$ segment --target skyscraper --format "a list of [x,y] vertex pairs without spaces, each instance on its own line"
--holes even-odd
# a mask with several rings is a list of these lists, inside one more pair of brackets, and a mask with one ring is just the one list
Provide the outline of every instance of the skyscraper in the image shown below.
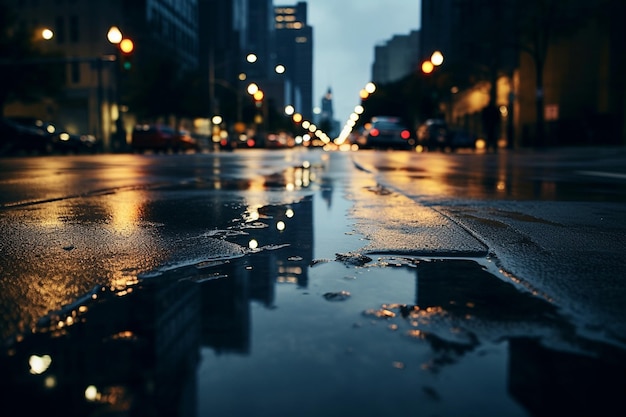
[[291,94],[289,98],[291,102],[285,104],[293,104],[296,110],[312,121],[313,112],[313,28],[307,24],[307,2],[298,2],[295,6],[274,6],[274,20],[276,32],[276,59],[286,67],[285,75],[292,84]]
[[375,57],[372,69],[372,81],[378,84],[385,84],[399,80],[415,71],[419,71],[418,67],[420,55],[420,33],[417,29],[406,35],[395,35],[383,45],[376,46],[375,51]]

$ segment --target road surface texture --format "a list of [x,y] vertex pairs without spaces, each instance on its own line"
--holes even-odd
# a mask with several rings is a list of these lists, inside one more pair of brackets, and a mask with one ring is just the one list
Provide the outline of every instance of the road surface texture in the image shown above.
[[203,154],[159,155],[99,155],[0,159],[0,282],[2,354],[1,415],[124,416],[369,416],[392,415],[449,416],[619,416],[626,405],[625,314],[626,221],[626,150],[589,148],[473,154],[360,151],[348,153],[314,150],[252,150]]

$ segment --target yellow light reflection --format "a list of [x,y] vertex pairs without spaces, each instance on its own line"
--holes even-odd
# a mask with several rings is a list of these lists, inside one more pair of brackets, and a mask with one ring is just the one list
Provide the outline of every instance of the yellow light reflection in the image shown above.
[[49,367],[52,362],[52,358],[48,355],[36,356],[38,355],[31,355],[29,359],[30,373],[35,375],[39,375],[45,372]]
[[97,388],[93,385],[89,385],[85,390],[84,395],[86,400],[91,401],[97,401],[100,395]]
[[55,376],[51,375],[49,376],[47,376],[44,380],[44,386],[45,388],[50,389],[55,388],[57,385],[57,380]]

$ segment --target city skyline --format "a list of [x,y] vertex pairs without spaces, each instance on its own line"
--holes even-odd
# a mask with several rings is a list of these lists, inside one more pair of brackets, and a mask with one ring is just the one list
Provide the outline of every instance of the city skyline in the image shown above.
[[359,92],[371,78],[375,47],[386,42],[395,35],[407,35],[413,30],[419,29],[421,21],[421,0],[390,0],[384,3],[377,0],[342,1],[330,0],[313,0],[309,2],[309,25],[313,26],[314,40],[314,106],[320,106],[321,101],[329,87],[332,89],[334,113],[336,119],[343,123],[360,101]]

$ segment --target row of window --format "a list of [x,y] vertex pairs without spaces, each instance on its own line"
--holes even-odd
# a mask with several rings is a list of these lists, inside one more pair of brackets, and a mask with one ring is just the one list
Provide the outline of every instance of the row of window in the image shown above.
[[79,21],[78,16],[70,16],[66,18],[65,16],[58,16],[55,20],[55,24],[54,33],[55,39],[58,44],[65,44],[66,42],[73,43],[78,43],[80,39]]

